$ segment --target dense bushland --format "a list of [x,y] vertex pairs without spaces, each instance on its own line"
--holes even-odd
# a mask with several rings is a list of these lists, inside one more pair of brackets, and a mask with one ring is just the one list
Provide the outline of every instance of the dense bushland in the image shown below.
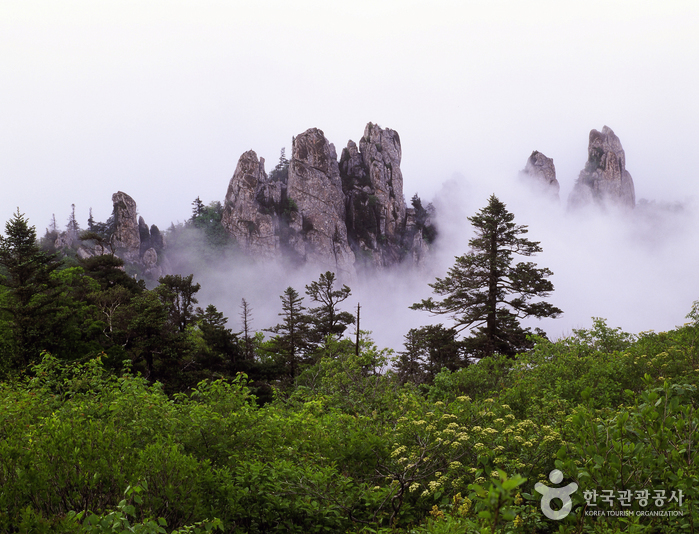
[[[549,271],[528,262],[514,263],[513,254],[534,254],[540,246],[520,237],[526,231],[494,196],[473,221],[481,235],[446,278],[431,285],[442,301],[424,300],[415,307],[441,313],[470,330],[470,339],[441,324],[409,330],[401,353],[375,346],[354,315],[340,308],[352,292],[328,271],[306,286],[305,296],[289,286],[281,297],[279,324],[256,332],[251,325],[252,310],[242,298],[243,332],[233,332],[215,306],[197,307],[200,286],[191,275],[164,275],[152,289],[127,274],[122,260],[108,252],[80,260],[40,249],[35,230],[18,211],[0,238],[0,532],[126,532],[373,533],[531,533],[694,532],[697,525],[698,356],[699,302],[689,311],[687,324],[669,332],[631,335],[594,318],[591,327],[554,342],[520,327],[519,317],[556,315],[561,311],[537,299],[550,294]],[[219,208],[197,202],[191,224],[209,228],[212,242],[216,242]],[[568,487],[571,502],[551,498],[550,487]]]
[[[444,369],[430,385],[402,384],[392,371],[382,372],[391,354],[363,341],[358,355],[352,342],[330,340],[319,362],[298,377],[298,385],[259,407],[242,373],[232,380],[206,380],[189,392],[167,395],[162,387],[128,371],[112,374],[98,357],[84,363],[64,363],[47,354],[27,375],[3,383],[0,396],[0,529],[9,532],[122,532],[113,520],[117,515],[143,528],[156,528],[159,517],[171,528],[218,528],[219,523],[193,524],[216,519],[228,532],[693,532],[696,527],[698,410],[697,382],[699,325],[696,305],[687,324],[670,332],[628,335],[596,319],[592,328],[555,342],[538,338],[533,352],[516,358],[490,358],[454,372]],[[571,515],[560,521],[546,519],[540,509],[541,496],[533,487],[556,467],[566,475],[564,483],[577,482]],[[599,500],[604,490],[650,492],[647,504],[634,497],[626,508]],[[633,510],[634,516],[587,517],[591,509],[610,511]],[[596,509],[585,501],[593,490],[597,492]],[[678,514],[672,516],[634,515],[644,511]],[[659,490],[666,492],[662,502],[654,498]]]

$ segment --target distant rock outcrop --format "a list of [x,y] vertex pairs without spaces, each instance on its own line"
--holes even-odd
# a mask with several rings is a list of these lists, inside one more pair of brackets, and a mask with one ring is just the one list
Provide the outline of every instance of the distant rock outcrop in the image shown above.
[[542,193],[545,196],[559,201],[560,185],[556,177],[555,167],[552,158],[548,158],[542,153],[534,150],[528,159],[525,167],[520,173],[520,177],[538,192]]
[[423,261],[435,233],[428,211],[422,207],[407,209],[403,192],[403,178],[400,170],[401,152],[400,139],[395,131],[381,128],[369,123],[358,146],[351,140],[343,151],[339,163],[335,148],[318,128],[312,128],[294,138],[291,159],[287,163],[283,157],[269,178],[265,173],[263,160],[251,150],[242,155],[229,185],[222,221],[225,228],[243,251],[260,258],[283,257],[299,263],[310,263],[341,273],[353,275],[359,265],[388,266],[406,260],[417,262]]
[[113,253],[121,258],[127,263],[133,264],[141,268],[144,276],[149,278],[156,279],[163,275],[163,269],[158,263],[158,251],[163,249],[162,237],[156,225],[149,228],[142,217],[138,217],[136,202],[127,194],[120,191],[112,195],[114,223],[114,231],[110,240]]
[[113,213],[115,221],[115,226],[111,241],[115,253],[125,261],[134,263],[140,259],[140,247],[141,241],[136,202],[127,194],[120,191],[112,195],[113,209]]
[[593,129],[589,135],[588,158],[585,168],[581,172],[568,200],[569,208],[575,208],[593,203],[600,205],[612,204],[631,208],[635,207],[635,193],[633,181],[630,174],[625,168],[625,154],[619,139],[609,127],[605,126],[601,132]]

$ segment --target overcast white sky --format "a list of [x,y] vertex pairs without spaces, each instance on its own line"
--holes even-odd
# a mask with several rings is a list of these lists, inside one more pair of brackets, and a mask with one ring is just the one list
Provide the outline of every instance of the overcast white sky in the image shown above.
[[[564,201],[585,161],[589,130],[609,125],[621,139],[638,198],[681,201],[698,193],[699,103],[699,3],[695,1],[528,1],[516,0],[452,1],[175,1],[50,1],[0,1],[0,219],[5,222],[19,206],[42,235],[53,214],[64,225],[73,202],[84,227],[90,206],[99,221],[111,214],[111,194],[120,189],[133,197],[147,223],[165,227],[190,216],[192,199],[222,200],[240,154],[252,148],[273,167],[283,146],[290,150],[291,137],[313,126],[322,129],[339,153],[349,139],[358,140],[369,121],[397,130],[401,135],[406,198],[417,192],[427,201],[453,176],[499,193],[536,148],[555,160]],[[474,201],[476,207],[485,205],[485,198]]]

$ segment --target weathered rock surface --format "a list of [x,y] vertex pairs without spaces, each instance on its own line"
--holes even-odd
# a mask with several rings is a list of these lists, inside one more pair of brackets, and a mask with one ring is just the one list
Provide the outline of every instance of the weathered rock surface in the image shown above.
[[277,256],[280,247],[279,222],[275,214],[281,204],[282,190],[281,183],[270,183],[264,169],[264,158],[258,158],[256,153],[252,149],[241,156],[228,188],[222,220],[223,227],[234,237],[242,251],[258,257],[271,258]]
[[[145,276],[151,278],[156,279],[163,275],[164,270],[158,263],[158,251],[163,249],[163,241],[159,229],[154,225],[149,229],[143,218],[138,216],[136,202],[127,194],[120,191],[112,195],[114,222],[114,232],[111,237],[112,252],[128,263],[136,265],[142,269]],[[94,253],[105,253],[106,251],[101,250]]]
[[127,194],[120,191],[112,195],[113,208],[113,212],[115,220],[115,230],[112,236],[112,245],[115,253],[125,261],[135,263],[140,259],[140,245],[141,241],[140,234],[136,202]]
[[313,128],[295,137],[292,149],[292,155],[289,165],[287,192],[290,206],[289,237],[289,246],[303,261],[351,275],[355,273],[354,265],[355,257],[348,241],[347,230],[345,222],[345,202],[335,147],[328,142],[321,130]]
[[524,169],[520,173],[520,177],[528,183],[531,187],[544,196],[552,199],[559,200],[560,185],[556,177],[556,173],[553,159],[547,157],[542,153],[534,150],[528,159]]
[[340,169],[347,208],[346,222],[350,241],[361,263],[378,267],[393,265],[409,257],[418,264],[426,255],[428,248],[422,234],[423,225],[430,223],[422,212],[417,217],[414,209],[407,209],[403,192],[403,179],[400,167],[402,152],[398,133],[390,129],[383,129],[369,122],[358,146],[353,141],[349,141],[340,158]]
[[585,168],[581,172],[568,200],[569,208],[575,208],[594,203],[602,206],[609,204],[633,208],[635,204],[635,190],[631,175],[625,168],[625,154],[619,139],[609,127],[605,126],[601,132],[593,129],[589,135],[588,158]]
[[[268,179],[264,169],[264,162],[252,150],[242,155],[228,189],[222,222],[243,251],[260,258],[283,257],[301,263],[312,263],[337,272],[353,275],[359,265],[382,267],[392,265],[402,261],[421,262],[427,254],[434,231],[428,212],[423,207],[408,209],[403,194],[403,177],[400,169],[401,155],[400,138],[396,132],[369,123],[358,145],[350,140],[338,163],[336,149],[318,128],[312,128],[294,138],[291,159],[284,166],[282,159]],[[431,230],[427,239],[423,233],[428,225]]]

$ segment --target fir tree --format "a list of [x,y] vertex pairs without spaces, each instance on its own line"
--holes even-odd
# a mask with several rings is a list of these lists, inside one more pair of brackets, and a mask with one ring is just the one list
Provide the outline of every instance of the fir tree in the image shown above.
[[303,305],[303,299],[293,287],[288,287],[281,297],[282,303],[282,311],[279,315],[283,322],[268,330],[278,335],[272,341],[272,350],[282,361],[283,365],[287,368],[289,376],[292,380],[299,374],[301,365],[304,361],[304,356],[309,347],[309,317],[303,313],[306,309]]
[[306,286],[306,293],[312,301],[321,305],[310,309],[309,314],[313,327],[312,337],[314,342],[319,343],[323,342],[327,336],[332,334],[340,338],[349,324],[354,323],[355,319],[351,313],[339,311],[338,305],[350,296],[352,290],[345,284],[339,289],[334,289],[335,280],[335,273],[328,271],[320,275],[319,279]]
[[17,364],[24,366],[38,360],[41,350],[54,348],[51,340],[61,331],[56,314],[59,292],[58,285],[52,275],[59,266],[56,256],[42,251],[37,243],[35,226],[29,226],[27,219],[18,210],[6,224],[5,229],[6,237],[0,236],[0,284],[7,288],[4,297],[0,303],[0,310],[9,315],[13,335],[16,346]]
[[497,353],[512,356],[532,346],[527,337],[530,331],[520,326],[519,319],[529,317],[556,317],[562,313],[560,309],[546,302],[532,299],[547,297],[554,287],[547,278],[553,274],[548,268],[536,268],[533,262],[521,262],[513,265],[513,254],[529,257],[542,250],[539,243],[520,237],[528,232],[527,226],[514,224],[514,214],[507,211],[505,204],[492,195],[487,206],[468,219],[475,228],[476,236],[468,242],[472,250],[456,259],[456,263],[448,272],[447,276],[430,285],[437,295],[444,297],[440,302],[430,298],[415,304],[411,308],[450,316],[456,323],[456,330],[471,329],[471,337],[463,341],[467,354],[472,357],[479,358]]

